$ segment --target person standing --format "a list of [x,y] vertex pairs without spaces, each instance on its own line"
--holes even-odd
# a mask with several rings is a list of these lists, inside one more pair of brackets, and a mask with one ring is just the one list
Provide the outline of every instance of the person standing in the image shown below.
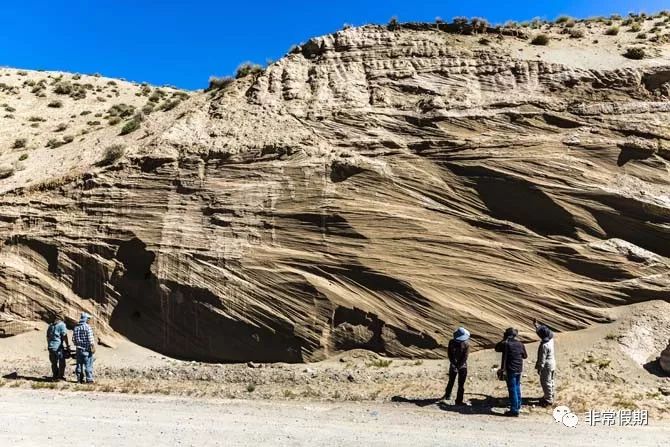
[[77,379],[79,383],[94,383],[93,367],[95,348],[95,341],[92,327],[88,323],[91,317],[87,312],[83,312],[78,323],[73,330],[73,342],[76,348],[76,369]]
[[46,335],[50,362],[52,371],[52,381],[65,380],[65,370],[66,366],[64,349],[70,350],[67,332],[67,328],[61,316],[57,314],[50,325],[48,326]]
[[540,381],[543,391],[543,397],[540,401],[540,405],[544,407],[550,406],[554,404],[555,386],[554,384],[556,364],[555,355],[554,334],[546,325],[540,324],[535,319],[533,322],[536,330],[536,334],[540,337],[541,341],[538,348],[538,353],[535,368],[540,376]]
[[527,358],[527,353],[524,345],[517,339],[518,331],[513,328],[507,328],[503,336],[503,340],[495,346],[495,352],[502,352],[502,363],[506,377],[506,381],[509,395],[510,407],[509,411],[505,412],[506,416],[518,417],[519,415],[522,403],[521,382],[521,377],[523,370],[523,360]]
[[456,405],[464,405],[464,387],[467,376],[467,362],[470,348],[469,343],[470,334],[464,327],[459,327],[453,334],[453,338],[448,345],[448,357],[450,362],[449,375],[449,380],[445,391],[444,400],[450,400],[454,384],[458,377],[458,383],[457,396],[455,401]]

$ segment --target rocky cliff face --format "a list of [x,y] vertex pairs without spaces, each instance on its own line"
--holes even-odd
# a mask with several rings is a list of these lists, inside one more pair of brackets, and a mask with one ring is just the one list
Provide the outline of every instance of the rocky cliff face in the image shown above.
[[80,161],[62,164],[56,176],[30,177],[30,166],[23,184],[10,178],[0,182],[6,192],[0,199],[0,309],[12,322],[45,318],[56,308],[74,315],[83,308],[95,313],[100,331],[115,332],[168,355],[214,361],[313,361],[350,348],[366,348],[396,356],[441,357],[454,327],[468,326],[478,347],[496,342],[505,326],[518,326],[530,336],[529,323],[534,316],[560,330],[573,330],[606,320],[602,308],[653,299],[669,300],[670,214],[670,64],[662,57],[639,62],[626,60],[614,50],[579,47],[581,53],[593,51],[592,66],[554,62],[557,53],[529,55],[526,42],[502,37],[485,46],[473,36],[454,36],[421,25],[394,31],[372,26],[343,31],[310,41],[257,76],[241,79],[223,89],[197,94],[167,113],[149,115],[141,129],[127,136],[83,141],[81,147],[99,154],[103,145],[121,140],[128,147],[125,158],[106,168]]

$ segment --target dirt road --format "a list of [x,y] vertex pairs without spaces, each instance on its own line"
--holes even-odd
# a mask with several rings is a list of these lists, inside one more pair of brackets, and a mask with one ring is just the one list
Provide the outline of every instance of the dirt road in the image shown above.
[[670,424],[651,421],[648,428],[590,427],[583,424],[572,430],[544,418],[532,416],[513,420],[491,415],[467,415],[444,411],[434,405],[420,408],[412,404],[269,402],[230,400],[187,399],[171,397],[19,390],[0,388],[0,446],[44,446],[56,442],[71,446],[204,446],[321,445],[336,446],[459,445],[483,446],[496,445],[533,446],[620,445],[655,446],[664,444],[670,436]]

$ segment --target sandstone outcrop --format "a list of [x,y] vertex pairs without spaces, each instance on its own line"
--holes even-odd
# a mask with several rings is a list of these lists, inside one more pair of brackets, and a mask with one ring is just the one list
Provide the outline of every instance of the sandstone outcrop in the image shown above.
[[[607,320],[603,308],[654,299],[670,299],[670,270],[670,66],[666,60],[628,61],[621,58],[620,69],[574,66],[519,54],[515,37],[502,37],[493,45],[481,45],[474,36],[456,36],[424,27],[394,31],[370,25],[311,40],[258,75],[243,78],[222,89],[194,94],[172,110],[148,115],[140,130],[126,136],[89,134],[71,148],[39,149],[43,160],[51,153],[61,157],[56,169],[44,161],[0,181],[0,312],[25,321],[44,319],[57,308],[73,314],[84,308],[95,315],[99,331],[119,333],[138,343],[173,356],[215,361],[313,361],[345,349],[365,348],[395,356],[442,357],[453,328],[464,324],[472,333],[475,347],[489,346],[512,324],[531,336],[530,323],[535,316],[558,330],[573,330]],[[96,165],[105,146],[120,141],[128,147],[123,158],[109,166]]]

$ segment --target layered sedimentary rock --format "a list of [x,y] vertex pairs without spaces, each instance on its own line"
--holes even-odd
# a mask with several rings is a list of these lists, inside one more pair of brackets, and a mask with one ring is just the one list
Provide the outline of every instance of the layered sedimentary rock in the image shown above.
[[20,320],[44,319],[56,308],[72,314],[83,308],[95,313],[100,331],[117,332],[141,344],[173,356],[216,361],[313,361],[346,349],[365,348],[395,356],[441,357],[454,327],[467,326],[477,347],[489,346],[512,324],[531,334],[529,323],[535,317],[563,332],[607,320],[603,308],[647,300],[670,298],[670,151],[670,65],[641,64],[613,70],[587,69],[532,59],[428,29],[390,31],[379,27],[362,27],[311,40],[257,76],[244,78],[225,88],[196,95],[169,114],[149,117],[142,131],[125,138],[131,151],[116,165],[62,173],[63,180],[9,190],[0,199],[0,311]]

